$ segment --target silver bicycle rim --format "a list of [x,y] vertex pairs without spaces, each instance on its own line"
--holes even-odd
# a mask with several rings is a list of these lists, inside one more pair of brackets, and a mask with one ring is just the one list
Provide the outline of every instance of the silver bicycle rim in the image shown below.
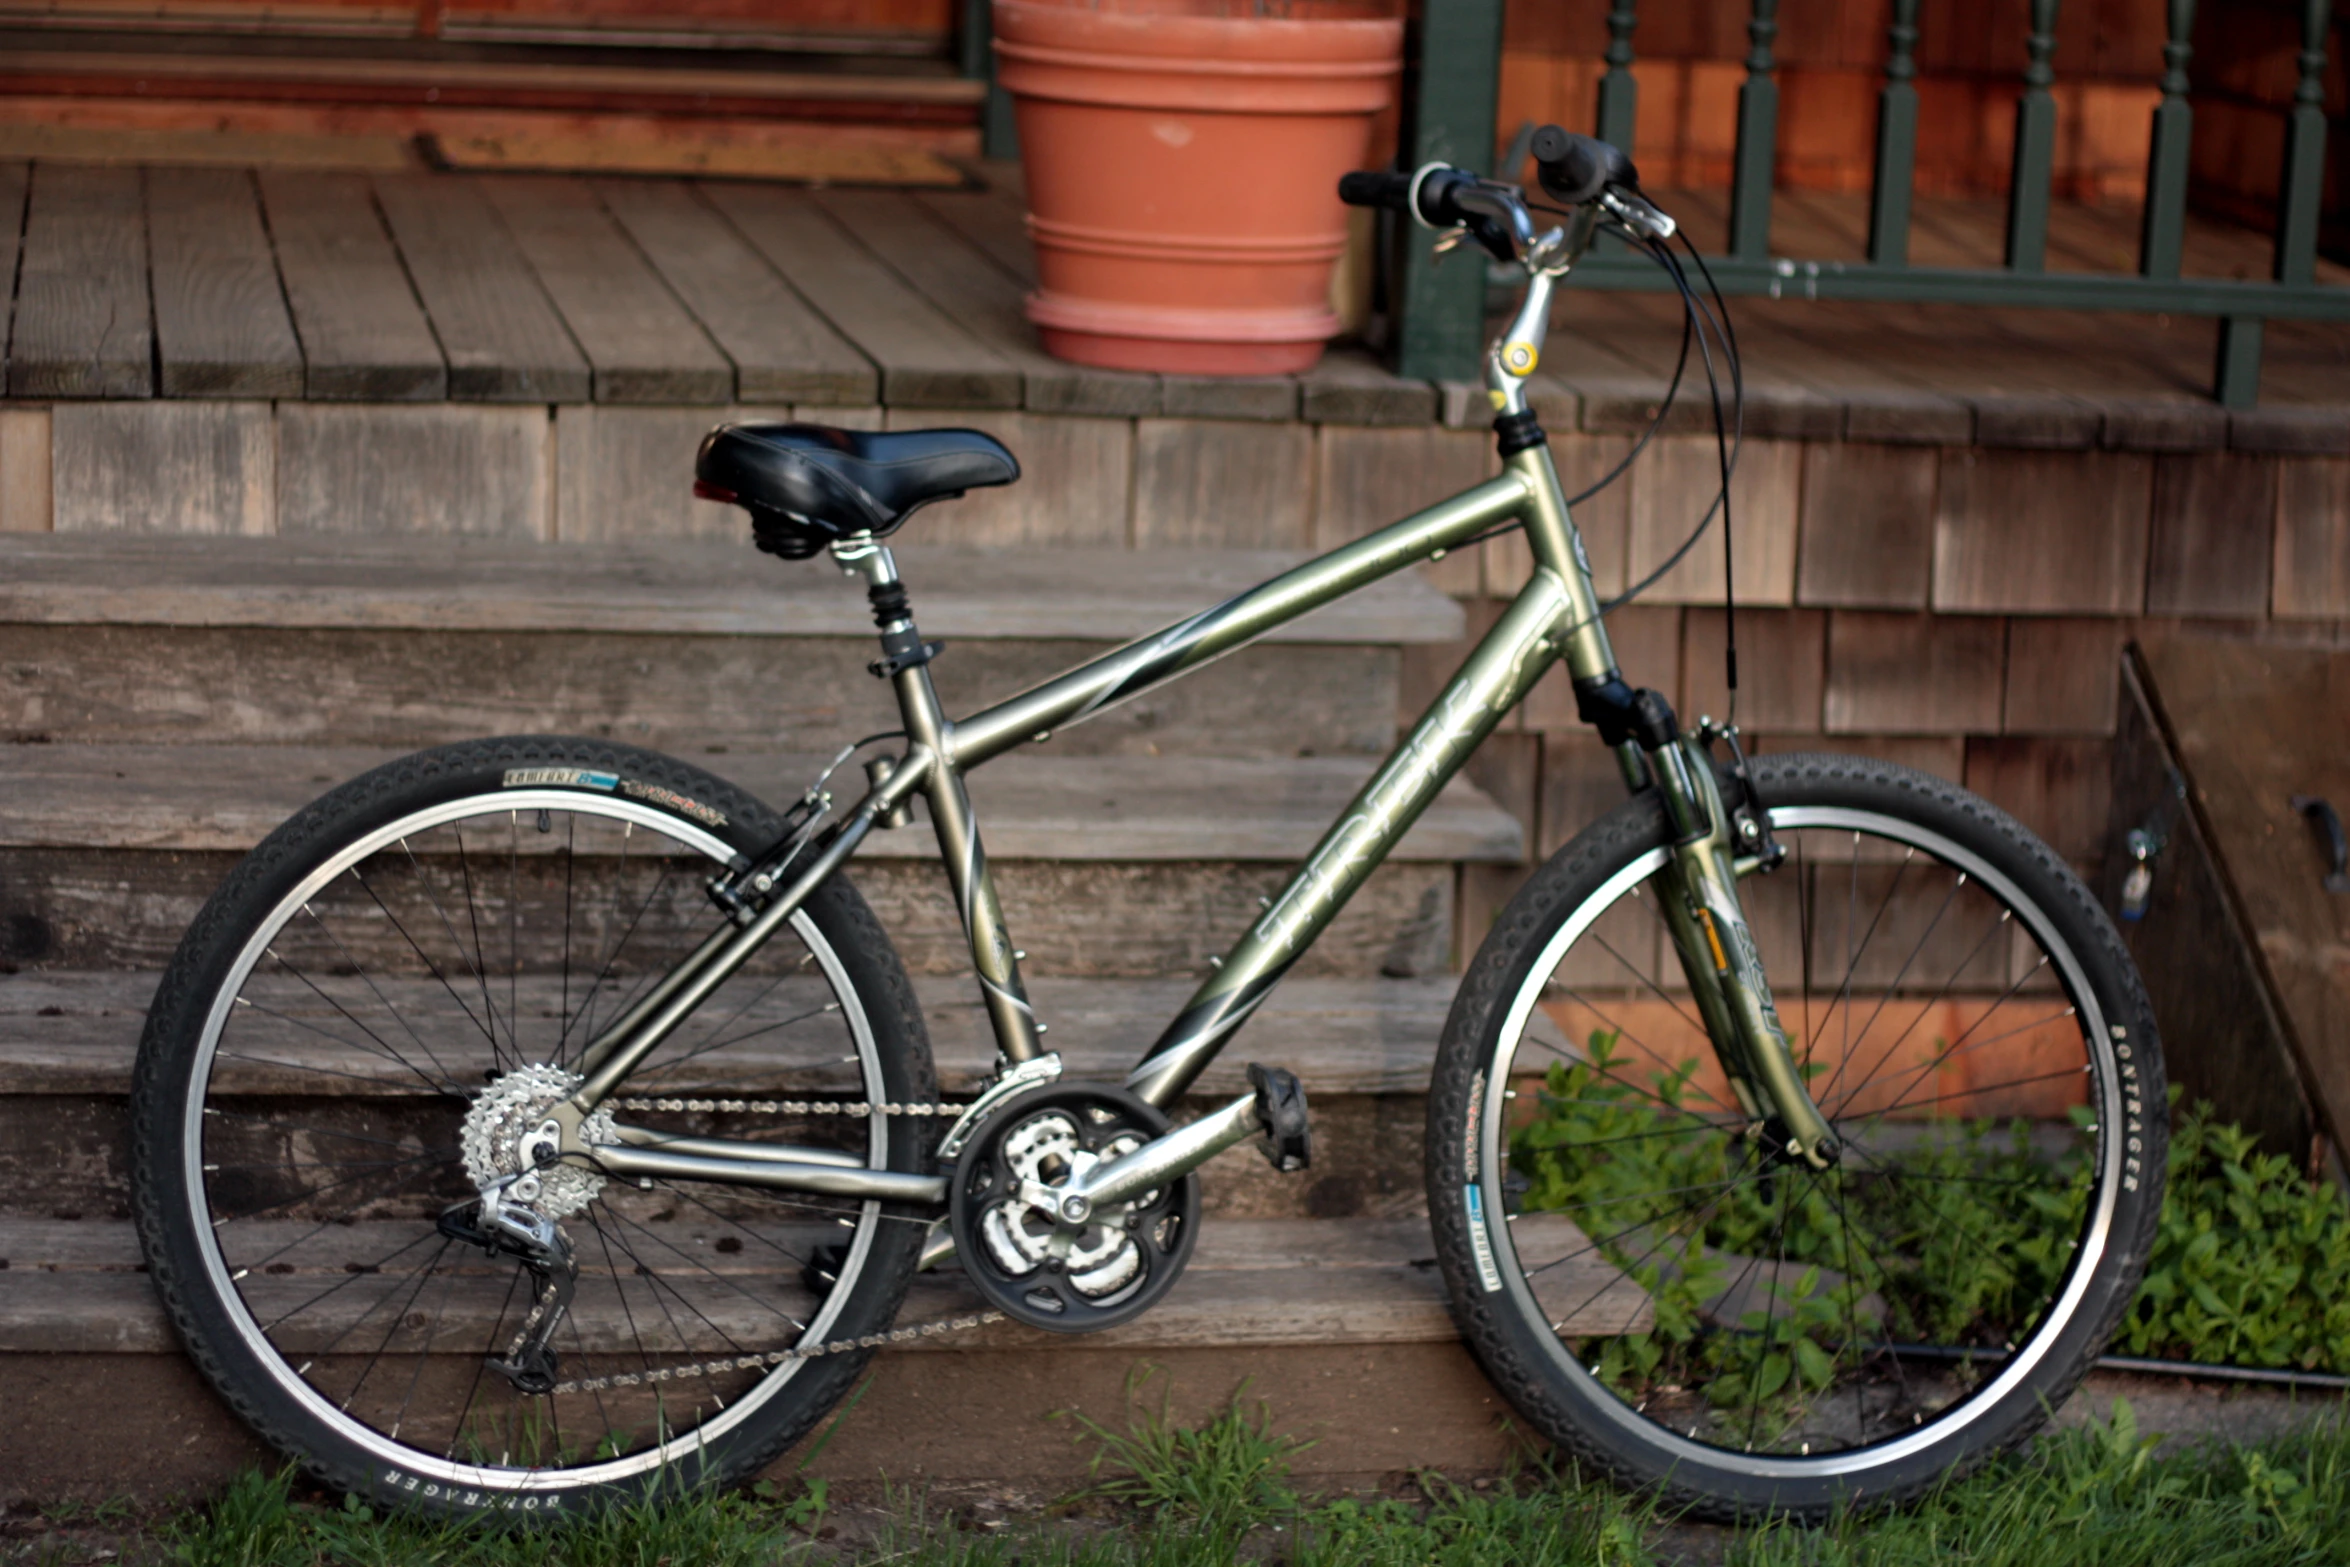
[[[1542,1335],[1554,1367],[1583,1388],[1588,1403],[1633,1440],[1660,1446],[1676,1461],[1710,1465],[1732,1461],[1759,1478],[1795,1481],[1839,1477],[1894,1464],[1943,1442],[1993,1411],[2028,1381],[2080,1307],[2110,1240],[2125,1154],[2120,1084],[2091,1044],[2085,1051],[2096,1070],[2098,1181],[2094,1207],[2062,1290],[2033,1334],[2010,1354],[1995,1377],[1933,1421],[1903,1435],[1820,1456],[1788,1458],[1729,1449],[1688,1439],[1661,1422],[1648,1420],[1595,1377],[1555,1334]],[[1638,856],[1587,898],[1546,944],[1504,1018],[1500,1046],[1487,1067],[1477,1124],[1482,1243],[1489,1248],[1503,1288],[1524,1320],[1547,1322],[1511,1238],[1503,1180],[1507,1165],[1506,1125],[1513,1068],[1547,978],[1591,925],[1664,865],[1668,851],[1657,847]],[[1845,806],[1773,807],[1771,820],[1776,829],[1835,828],[1867,833],[1930,853],[1971,876],[2012,911],[2060,966],[2060,980],[2080,1015],[2084,1041],[2110,1041],[2109,1026],[2075,956],[2038,905],[1977,855],[1936,832],[1878,813]]]
[[[368,834],[320,866],[283,898],[239,953],[203,1024],[183,1115],[183,1175],[191,1204],[186,1218],[198,1240],[209,1283],[251,1355],[306,1413],[364,1451],[378,1464],[378,1480],[432,1498],[485,1506],[507,1496],[519,1497],[522,1510],[535,1511],[546,1493],[629,1480],[667,1465],[738,1428],[777,1395],[806,1363],[792,1360],[774,1369],[747,1394],[691,1431],[601,1463],[566,1469],[502,1469],[464,1463],[408,1447],[343,1412],[300,1375],[268,1340],[229,1273],[207,1206],[202,1123],[216,1051],[235,1001],[276,934],[326,885],[366,857],[401,839],[463,818],[556,809],[636,824],[723,865],[736,853],[729,845],[676,817],[628,800],[549,790],[515,789],[448,802],[410,815]],[[814,922],[803,910],[791,923],[839,997],[867,1085],[882,1084],[878,1052],[860,996]],[[801,1342],[821,1342],[838,1319],[869,1256],[881,1216],[879,1202],[864,1203],[837,1284],[811,1319]],[[878,1115],[869,1121],[868,1167],[886,1168],[887,1124]]]

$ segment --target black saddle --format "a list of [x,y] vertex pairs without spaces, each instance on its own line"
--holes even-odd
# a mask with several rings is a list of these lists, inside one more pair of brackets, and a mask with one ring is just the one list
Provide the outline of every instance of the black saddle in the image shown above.
[[794,423],[725,425],[710,432],[697,453],[695,493],[704,498],[743,506],[751,515],[758,547],[788,559],[805,559],[838,540],[862,532],[881,537],[897,529],[915,509],[933,500],[960,495],[969,488],[1008,484],[1021,472],[1012,454],[995,439],[972,429],[937,429],[882,433]]

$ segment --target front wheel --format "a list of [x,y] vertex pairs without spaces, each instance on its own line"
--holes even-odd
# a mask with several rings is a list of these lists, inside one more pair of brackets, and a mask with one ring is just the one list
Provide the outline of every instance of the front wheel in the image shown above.
[[2043,1422],[2098,1355],[2139,1284],[2161,1203],[2167,1109],[2158,1043],[2143,988],[2111,924],[2073,871],[2015,821],[1951,784],[1868,758],[1795,755],[1758,759],[1754,776],[1787,857],[1777,871],[1747,876],[1740,889],[1802,1073],[1843,1149],[1837,1164],[1818,1172],[1766,1145],[1740,1112],[1691,999],[1660,910],[1669,833],[1654,794],[1634,799],[1581,834],[1529,880],[1478,951],[1449,1018],[1432,1085],[1427,1151],[1432,1220],[1457,1319],[1496,1386],[1537,1430],[1581,1458],[1702,1517],[1820,1516],[1841,1505],[1900,1501],[2017,1443]]
[[[141,1048],[132,1101],[136,1216],[150,1271],[193,1361],[257,1432],[328,1485],[409,1508],[534,1519],[750,1475],[811,1429],[855,1381],[866,1353],[791,1359],[791,1352],[880,1333],[899,1307],[931,1217],[877,1202],[662,1180],[634,1183],[563,1165],[534,1171],[517,1151],[580,1080],[587,1045],[727,918],[705,891],[712,874],[775,843],[783,828],[761,804],[708,774],[647,752],[592,740],[522,738],[446,747],[395,761],[328,794],[258,845],[205,906],[161,980]],[[935,1098],[927,1041],[908,978],[863,900],[836,876],[643,1062],[604,1109],[639,1133],[788,1144],[794,1158],[862,1169],[921,1170],[927,1163],[927,1123],[870,1108]],[[494,1186],[547,1223],[577,1274],[568,1308],[528,1363],[517,1359],[542,1315],[544,1277],[479,1240],[481,1192]]]

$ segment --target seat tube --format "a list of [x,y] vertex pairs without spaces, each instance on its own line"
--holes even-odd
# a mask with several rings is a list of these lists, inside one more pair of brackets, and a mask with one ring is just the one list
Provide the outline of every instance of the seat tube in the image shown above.
[[1005,1059],[1016,1064],[1039,1056],[1044,1027],[1037,1019],[1020,975],[1019,958],[1006,927],[961,768],[956,761],[927,666],[917,666],[894,676],[909,735],[932,750],[939,759],[926,782],[926,796],[941,857],[964,929],[995,1037]]
[[939,701],[928,665],[936,649],[923,644],[888,549],[870,544],[833,549],[842,569],[866,578],[886,656],[876,672],[888,672],[909,741],[933,755],[923,786],[941,856],[1000,1051],[1008,1062],[1024,1062],[1040,1055],[1043,1030],[1028,999],[989,870],[961,768],[955,757],[950,724]]

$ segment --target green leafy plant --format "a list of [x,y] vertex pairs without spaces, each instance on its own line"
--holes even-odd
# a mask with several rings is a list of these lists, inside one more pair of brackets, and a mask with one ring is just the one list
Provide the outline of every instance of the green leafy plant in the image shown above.
[[2216,1119],[2207,1103],[2177,1114],[2170,1143],[2166,1200],[2146,1278],[2117,1342],[2126,1353],[2203,1362],[2350,1373],[2350,1199],[2336,1183],[2309,1181],[2293,1159],[2260,1151],[2252,1134]]

